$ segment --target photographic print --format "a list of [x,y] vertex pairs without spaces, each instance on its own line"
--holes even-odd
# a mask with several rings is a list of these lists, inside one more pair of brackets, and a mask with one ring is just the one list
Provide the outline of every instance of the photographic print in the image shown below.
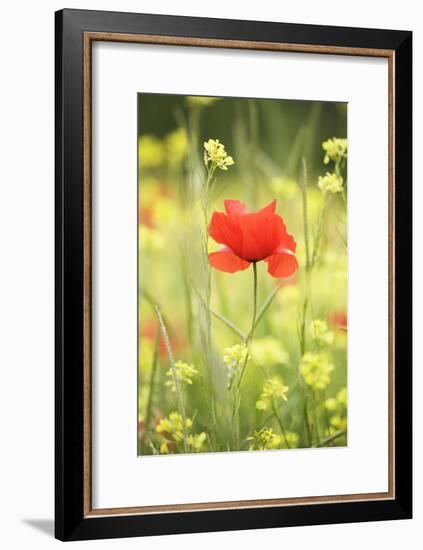
[[347,294],[348,270],[347,221],[347,103],[330,102],[139,94],[138,101],[138,455],[159,455],[216,452],[285,451],[304,448],[347,446]]

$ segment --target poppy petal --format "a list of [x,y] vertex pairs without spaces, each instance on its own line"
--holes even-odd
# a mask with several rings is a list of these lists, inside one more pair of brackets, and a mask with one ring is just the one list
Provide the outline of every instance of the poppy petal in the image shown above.
[[231,249],[225,247],[217,251],[208,255],[210,265],[216,269],[224,272],[231,273],[247,269],[251,263],[242,259],[235,255]]
[[241,251],[242,241],[242,232],[239,226],[238,218],[231,217],[219,212],[214,212],[209,227],[209,234],[217,243],[225,245],[237,254],[237,253]]
[[293,275],[298,268],[298,262],[296,256],[290,249],[286,249],[272,255],[265,259],[268,264],[268,273],[272,276],[276,278],[285,278]]
[[273,199],[270,203],[258,211],[257,214],[267,214],[265,215],[271,214],[275,214],[276,210],[276,199]]
[[291,235],[286,231],[286,227],[284,223],[283,226],[283,230],[281,233],[280,240],[277,252],[280,250],[288,249],[295,253],[296,251],[296,242],[292,235]]
[[225,200],[224,202],[225,210],[227,215],[245,215],[247,212],[246,206],[240,201],[236,200]]
[[262,210],[256,213],[246,215],[239,218],[239,222],[242,232],[242,252],[241,257],[250,261],[254,260],[259,261],[264,259],[276,252],[281,242],[281,239],[286,233],[282,219],[277,215]]

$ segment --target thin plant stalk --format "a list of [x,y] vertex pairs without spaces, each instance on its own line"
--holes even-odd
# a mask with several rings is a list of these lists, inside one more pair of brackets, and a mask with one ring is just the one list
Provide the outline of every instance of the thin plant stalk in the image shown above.
[[[264,302],[256,315],[255,319],[254,328],[255,329],[263,317],[265,313],[275,298],[278,292],[282,287],[284,283],[280,282],[270,293]],[[246,339],[249,339],[250,335],[251,329],[250,332],[247,334]]]
[[311,389],[312,402],[313,414],[313,418],[315,427],[316,439],[318,443],[320,440],[319,421],[317,413],[317,406],[315,393],[313,389]]
[[146,434],[150,426],[151,421],[152,407],[153,400],[155,388],[156,376],[158,361],[158,354],[160,335],[160,326],[158,326],[156,332],[154,340],[153,355],[152,361],[149,394],[147,406],[145,420],[144,433]]
[[333,442],[333,441],[346,434],[347,429],[343,429],[336,432],[330,436],[312,446],[315,447],[321,447],[325,446],[329,443]]
[[211,413],[214,432],[214,438],[217,442],[217,425],[215,396],[214,385],[215,387],[214,374],[215,367],[211,339],[211,314],[210,310],[211,294],[211,270],[208,261],[208,254],[209,232],[208,228],[209,222],[208,217],[209,203],[210,185],[217,166],[213,163],[207,169],[207,176],[202,193],[201,202],[203,212],[204,224],[203,235],[204,233],[203,245],[206,274],[206,296],[204,302],[203,300],[206,319],[206,337],[207,357],[210,362],[210,367],[209,371],[211,383],[210,393],[210,399]]
[[[305,297],[303,307],[300,331],[300,341],[301,355],[304,355],[306,348],[305,326],[308,308],[310,304],[311,284],[311,265],[310,250],[309,227],[307,191],[307,166],[304,156],[302,159],[302,178],[300,178],[300,185],[302,200],[304,237],[305,247],[306,263],[305,267],[306,287]],[[310,446],[312,441],[312,435],[308,410],[308,404],[307,391],[303,384],[301,384],[303,389],[304,411],[304,419],[308,441],[308,445]]]
[[289,448],[287,449],[291,448],[288,441],[287,436],[287,434],[283,423],[276,406],[275,401],[272,397],[272,410],[280,428],[282,434],[285,440],[286,446]]
[[248,361],[249,351],[250,346],[253,339],[254,333],[256,326],[257,304],[257,297],[258,279],[257,266],[256,262],[252,262],[253,268],[253,309],[252,322],[250,330],[247,335],[246,339],[244,343],[248,350],[240,374],[237,385],[238,390],[241,384],[246,367]]
[[[210,190],[216,166],[212,165],[207,170],[207,175],[205,183],[201,176],[200,168],[201,160],[198,153],[199,147],[199,135],[201,111],[201,107],[191,107],[189,114],[189,133],[193,158],[190,166],[191,172],[192,188],[197,191],[200,201],[203,216],[202,243],[204,262],[205,275],[204,292],[204,297],[201,301],[204,309],[205,325],[205,349],[204,351],[205,361],[208,365],[210,381],[210,405],[214,437],[215,443],[217,440],[217,431],[216,404],[214,372],[214,363],[212,346],[211,341],[211,315],[209,310],[211,294],[211,275],[210,268],[207,257],[208,249],[208,215]],[[201,181],[200,185],[197,184]]]
[[317,259],[319,248],[323,227],[323,223],[327,209],[329,204],[330,200],[326,192],[323,199],[323,204],[320,210],[319,218],[316,231],[313,245],[313,249],[310,268],[311,269],[313,268]]
[[242,366],[237,380],[233,387],[233,393],[234,397],[232,419],[234,427],[234,446],[237,451],[239,448],[239,428],[240,420],[239,416],[241,399],[240,388],[246,368],[249,356],[250,347],[254,334],[256,324],[257,306],[257,298],[258,278],[256,262],[253,262],[253,310],[251,327],[244,343],[247,349],[244,362]]
[[167,330],[163,320],[159,307],[156,304],[154,307],[159,323],[162,335],[167,351],[172,372],[174,385],[175,385],[179,410],[182,420],[182,428],[184,448],[185,453],[189,453],[188,439],[186,425],[186,415],[184,399],[177,374],[174,356]]
[[[324,405],[324,412],[326,424],[327,432],[329,435],[330,431],[330,422],[327,408]],[[325,403],[327,399],[327,395],[325,390],[323,390],[323,396]]]

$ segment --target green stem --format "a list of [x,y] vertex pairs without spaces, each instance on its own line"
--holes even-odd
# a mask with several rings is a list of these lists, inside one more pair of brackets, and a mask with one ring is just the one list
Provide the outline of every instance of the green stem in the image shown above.
[[309,238],[308,215],[307,187],[307,168],[305,159],[303,156],[302,161],[302,177],[300,183],[301,192],[302,196],[303,216],[304,232],[305,250],[306,258],[306,271],[309,271],[310,267],[310,253]]
[[314,391],[312,388],[311,392],[312,400],[313,414],[313,418],[315,427],[316,437],[317,441],[321,440],[320,439],[319,425],[318,418],[317,409],[317,405]]
[[153,399],[156,375],[158,362],[158,354],[160,334],[160,326],[158,326],[155,336],[154,343],[152,363],[150,384],[149,395],[146,412],[144,431],[145,434],[147,434],[150,425]]
[[322,447],[332,442],[340,437],[346,433],[346,429],[344,429],[337,432],[336,432],[330,436],[321,441],[314,445],[312,446],[316,448],[321,447]]
[[310,268],[313,268],[317,258],[323,227],[323,223],[326,211],[330,201],[330,199],[326,193],[323,199],[323,204],[320,210],[319,218],[315,235],[313,247],[313,251],[312,255]]
[[328,435],[330,431],[330,421],[328,411],[325,405],[325,403],[327,399],[327,395],[325,390],[323,390],[324,406],[324,410],[326,425]]
[[[306,348],[306,337],[305,328],[306,324],[307,310],[310,306],[311,294],[311,271],[312,265],[310,255],[309,228],[308,221],[307,181],[307,167],[305,158],[303,156],[302,161],[302,176],[300,179],[300,186],[302,198],[304,236],[306,260],[305,271],[306,285],[304,305],[303,306],[300,334],[300,341],[301,355],[304,355]],[[304,420],[309,447],[312,442],[312,436],[309,416],[308,413],[308,405],[307,390],[302,382],[304,409]]]
[[[263,317],[268,308],[271,304],[276,296],[278,292],[282,287],[284,283],[280,282],[271,292],[265,301],[256,315],[254,329],[255,329]],[[245,338],[247,340],[250,336],[250,331]]]
[[234,444],[235,450],[239,450],[239,426],[240,420],[239,416],[241,399],[240,388],[246,368],[249,356],[249,350],[251,342],[252,341],[256,324],[257,306],[257,295],[258,281],[257,266],[256,262],[253,262],[253,311],[251,327],[244,343],[247,348],[247,351],[243,365],[242,365],[238,379],[233,386],[233,404],[232,421],[234,425],[235,436],[234,439]]
[[274,399],[272,397],[272,409],[275,417],[279,425],[282,434],[285,440],[286,446],[289,448],[287,449],[291,448],[288,441],[286,432],[284,426],[277,409]]
[[210,183],[212,180],[216,167],[216,163],[211,163],[207,168],[207,177],[204,185],[203,194],[201,198],[201,202],[203,211],[204,223],[204,241],[203,245],[206,270],[206,295],[205,300],[202,300],[205,310],[206,320],[206,354],[209,362],[210,388],[210,400],[211,412],[215,443],[217,440],[217,428],[215,388],[215,380],[214,375],[215,367],[212,347],[211,334],[211,314],[210,310],[211,292],[211,270],[208,261],[208,244],[209,240],[208,219],[209,199]]
[[173,352],[166,327],[164,323],[162,315],[158,306],[156,304],[154,307],[159,323],[163,339],[164,340],[172,370],[173,378],[176,390],[178,405],[182,420],[182,426],[184,449],[185,453],[188,453],[188,439],[186,425],[186,414],[183,396],[176,370],[175,361]]
[[[243,341],[245,341],[246,337],[242,331],[231,321],[225,317],[221,314],[209,307],[207,308],[212,315],[221,321],[229,328]],[[207,305],[198,290],[191,281],[191,283],[195,292],[205,308]]]
[[247,352],[242,369],[241,370],[237,386],[239,390],[241,384],[246,367],[248,360],[249,353],[249,348],[254,335],[254,331],[256,326],[257,302],[258,275],[257,272],[257,263],[252,261],[253,269],[253,311],[252,322],[250,330],[247,335],[245,342],[245,346],[247,347]]

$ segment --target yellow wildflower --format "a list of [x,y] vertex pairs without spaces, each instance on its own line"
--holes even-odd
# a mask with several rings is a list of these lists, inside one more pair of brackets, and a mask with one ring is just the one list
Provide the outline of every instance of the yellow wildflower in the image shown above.
[[159,450],[160,454],[169,454],[169,452],[168,443],[165,441],[161,443],[160,448]]
[[281,437],[277,434],[275,434],[272,428],[264,427],[258,431],[255,431],[252,436],[247,439],[247,440],[252,442],[248,450],[271,450],[279,448],[282,442]]
[[330,374],[334,367],[330,362],[327,356],[321,353],[306,352],[303,356],[300,362],[299,370],[306,384],[317,390],[323,390],[330,382]]
[[188,436],[187,441],[194,451],[199,452],[202,448],[205,442],[207,437],[205,432],[201,432],[201,433]]
[[264,410],[272,408],[273,403],[273,399],[282,399],[287,402],[287,393],[289,389],[288,386],[285,385],[280,377],[275,376],[265,381],[262,392],[260,398],[256,403],[256,408],[260,410]]
[[[174,441],[179,442],[183,440],[183,423],[181,415],[177,412],[173,412],[169,414],[169,416],[161,419],[159,423],[156,427],[156,432],[160,434],[167,434],[172,437]],[[186,418],[185,426],[186,430],[190,430],[192,426],[192,421],[190,418]]]
[[310,328],[313,339],[321,345],[331,345],[334,340],[334,332],[329,330],[326,321],[318,319],[311,321]]
[[244,364],[246,360],[247,356],[248,350],[246,346],[242,344],[238,344],[231,347],[225,348],[223,352],[223,360],[227,367],[228,388],[230,387],[235,377],[239,370]]
[[318,181],[318,186],[323,193],[330,192],[334,194],[342,191],[343,187],[343,178],[335,173],[331,173],[327,172],[324,176],[319,176]]
[[217,167],[223,170],[227,170],[229,166],[233,165],[234,161],[232,157],[228,155],[223,144],[217,139],[210,139],[206,142],[204,142],[204,162],[207,167],[210,161],[213,167]]
[[328,164],[331,160],[338,163],[347,157],[347,149],[348,145],[347,143],[347,139],[343,138],[334,138],[326,140],[322,143],[322,147],[325,153],[324,160],[323,159],[324,164]]
[[[191,385],[193,376],[198,373],[198,372],[193,365],[178,360],[175,364],[175,368],[177,381]],[[174,378],[174,372],[172,368],[167,371],[166,376],[172,378],[166,382],[166,386],[169,386],[173,392],[176,392],[176,382]]]

